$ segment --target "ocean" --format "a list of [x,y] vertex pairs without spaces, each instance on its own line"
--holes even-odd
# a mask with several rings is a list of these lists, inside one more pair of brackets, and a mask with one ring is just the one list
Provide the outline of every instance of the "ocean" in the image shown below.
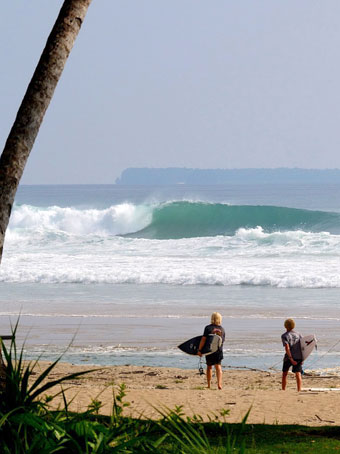
[[97,185],[19,186],[6,238],[3,259],[0,270],[0,334],[7,334],[20,317],[16,342],[24,348],[26,358],[54,359],[59,356],[70,363],[104,365],[129,364],[196,368],[199,360],[179,352],[177,345],[189,338],[201,334],[213,311],[221,312],[226,333],[223,367],[244,367],[265,370],[280,370],[283,352],[280,336],[285,318],[292,317],[296,320],[296,329],[303,334],[315,333],[318,339],[318,349],[305,363],[305,369],[326,372],[340,370],[340,185],[233,185],[218,186],[143,186]]

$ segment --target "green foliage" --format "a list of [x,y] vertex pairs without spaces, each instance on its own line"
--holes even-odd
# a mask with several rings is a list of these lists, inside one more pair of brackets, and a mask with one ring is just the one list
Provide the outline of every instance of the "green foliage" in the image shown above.
[[74,379],[91,371],[69,374],[59,379],[46,381],[49,374],[57,364],[60,358],[49,366],[35,378],[34,369],[37,365],[37,361],[25,365],[23,359],[23,349],[18,353],[15,338],[18,322],[12,330],[12,340],[8,350],[1,340],[2,353],[6,362],[6,369],[0,395],[0,445],[2,453],[30,453],[36,452],[40,454],[56,452],[56,447],[62,447],[66,439],[65,430],[61,428],[48,408],[48,403],[56,396],[43,396],[47,391],[55,386],[60,384],[67,380]]
[[[202,419],[199,415],[194,415],[191,419],[190,417],[184,418],[182,406],[177,406],[173,412],[166,408],[158,411],[162,414],[163,419],[157,423],[165,433],[169,435],[170,439],[175,441],[177,445],[177,450],[178,454],[212,454],[217,452],[216,448],[220,454],[242,454],[246,453],[244,441],[242,435],[250,410],[248,411],[241,424],[238,434],[234,434],[229,430],[229,426],[225,423],[218,427],[223,427],[226,431],[225,437],[223,437],[223,445],[217,448],[211,441],[211,439],[207,436]],[[223,418],[228,412],[223,410]]]
[[113,386],[113,406],[112,417],[111,419],[112,425],[116,425],[121,423],[122,421],[122,415],[124,408],[129,406],[131,404],[127,402],[124,402],[124,398],[126,397],[126,386],[124,383],[119,385],[119,390],[117,395]]

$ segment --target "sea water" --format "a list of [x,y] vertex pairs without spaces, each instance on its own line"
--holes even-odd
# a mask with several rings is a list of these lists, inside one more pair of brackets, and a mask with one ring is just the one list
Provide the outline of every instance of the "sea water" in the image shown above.
[[0,334],[8,334],[20,315],[17,337],[19,345],[24,344],[26,358],[52,359],[62,354],[65,361],[103,365],[126,364],[169,366],[188,368],[197,367],[198,359],[181,353],[176,347],[179,343],[202,332],[213,311],[221,311],[226,334],[224,365],[228,367],[248,367],[268,370],[280,368],[283,350],[280,340],[284,318],[294,317],[301,334],[316,333],[320,349],[305,362],[306,369],[340,369],[340,185],[318,185],[298,185],[149,186],[90,185],[70,186],[21,186],[18,191],[7,234],[0,272]]

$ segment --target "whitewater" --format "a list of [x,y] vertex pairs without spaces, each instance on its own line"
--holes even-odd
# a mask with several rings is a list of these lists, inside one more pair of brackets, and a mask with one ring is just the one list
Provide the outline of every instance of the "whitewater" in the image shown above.
[[126,203],[114,205],[103,209],[51,206],[39,207],[28,205],[15,205],[7,234],[4,263],[0,272],[0,282],[50,283],[163,284],[186,285],[243,285],[314,288],[323,287],[340,287],[340,277],[338,270],[340,251],[340,235],[329,232],[340,231],[340,214],[335,213],[271,206],[251,206],[182,201],[173,201],[157,204],[140,204]]
[[[65,356],[71,361],[101,364],[122,363],[193,366],[192,358],[182,356],[175,346],[189,334],[198,335],[212,311],[218,310],[225,316],[225,328],[233,331],[225,350],[231,365],[248,364],[267,368],[281,357],[281,348],[278,342],[282,329],[282,318],[294,315],[304,329],[316,331],[324,343],[324,356],[318,363],[340,367],[340,352],[332,348],[332,339],[340,338],[338,304],[340,288],[340,208],[337,204],[340,188],[326,185],[319,187],[229,185],[221,187],[186,187],[44,186],[24,186],[19,189],[6,236],[4,255],[0,271],[0,328],[8,332],[8,326],[21,313],[20,335],[23,340],[28,331],[35,333],[26,345],[28,355],[46,353],[48,357],[59,354],[77,332],[76,339]],[[258,339],[258,331],[266,333],[263,339]]]

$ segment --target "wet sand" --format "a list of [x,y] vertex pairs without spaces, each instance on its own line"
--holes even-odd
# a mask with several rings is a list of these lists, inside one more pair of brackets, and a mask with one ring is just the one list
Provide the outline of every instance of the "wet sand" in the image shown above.
[[[131,404],[124,409],[124,414],[133,416],[158,419],[160,415],[156,408],[160,409],[166,407],[173,410],[177,406],[182,406],[185,414],[189,416],[201,415],[204,420],[217,419],[223,420],[221,413],[228,409],[227,422],[240,422],[250,408],[249,423],[282,424],[296,424],[313,426],[330,425],[340,425],[340,376],[303,376],[303,392],[297,393],[295,385],[295,376],[289,373],[287,390],[283,392],[281,388],[281,374],[258,371],[223,370],[223,387],[221,391],[217,389],[215,376],[210,390],[206,388],[205,376],[200,376],[197,370],[182,370],[184,369],[138,366],[114,366],[103,368],[95,367],[93,372],[80,378],[66,381],[64,387],[68,400],[73,399],[69,409],[76,411],[84,411],[94,398],[103,403],[100,413],[110,414],[112,407],[112,393],[113,387],[117,392],[119,384],[126,384],[126,394],[125,401]],[[90,366],[76,366],[66,363],[61,363],[50,374],[48,380],[53,380],[65,375],[82,370],[88,370]],[[36,369],[36,374],[50,363],[40,362]],[[61,404],[61,400],[57,397],[53,405]],[[53,391],[58,391],[61,387],[56,387]],[[48,394],[53,394],[49,389]]]

